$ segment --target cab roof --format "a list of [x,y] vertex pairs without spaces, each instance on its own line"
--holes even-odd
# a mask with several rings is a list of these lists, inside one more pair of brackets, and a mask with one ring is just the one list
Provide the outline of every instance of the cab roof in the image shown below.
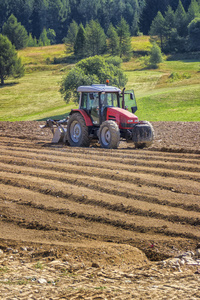
[[112,93],[116,92],[119,93],[122,91],[119,88],[103,84],[94,84],[90,86],[79,86],[77,90],[79,92],[105,92]]

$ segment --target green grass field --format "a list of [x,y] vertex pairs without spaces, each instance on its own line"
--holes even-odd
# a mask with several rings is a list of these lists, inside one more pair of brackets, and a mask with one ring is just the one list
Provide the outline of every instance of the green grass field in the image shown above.
[[[200,60],[180,60],[174,61],[166,60],[160,65],[158,69],[150,70],[144,69],[142,65],[142,59],[138,57],[133,57],[130,62],[125,62],[121,65],[128,77],[127,89],[134,89],[137,100],[138,108],[137,115],[141,120],[158,121],[200,121]],[[34,48],[27,48],[19,51],[19,55],[25,65],[26,72],[24,77],[17,79],[10,79],[5,81],[5,86],[0,87],[0,121],[44,120],[48,118],[62,118],[69,113],[72,108],[77,106],[72,103],[66,104],[63,99],[59,91],[60,84],[62,77],[74,66],[66,63],[60,64],[53,64],[52,61],[66,57],[66,50],[64,45],[55,45],[51,46]],[[134,51],[145,51],[150,49],[150,45],[148,37],[135,37],[131,40]],[[132,103],[127,103],[130,108]]]

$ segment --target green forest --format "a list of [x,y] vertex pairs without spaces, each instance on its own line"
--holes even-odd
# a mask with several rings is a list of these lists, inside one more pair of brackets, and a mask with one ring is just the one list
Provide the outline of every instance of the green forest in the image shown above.
[[[100,49],[91,51],[84,53],[87,56],[99,54],[106,51],[105,42],[106,37],[115,35],[114,31],[116,30],[119,36],[119,28],[121,20],[124,20],[128,27],[129,32],[131,36],[146,35],[150,34],[156,38],[161,47],[162,51],[166,52],[179,51],[195,51],[200,49],[200,0],[114,0],[12,0],[0,0],[0,33],[8,36],[18,50],[27,46],[37,46],[62,43],[68,41],[74,46],[74,40],[79,31],[85,31],[87,35],[91,35],[91,27],[98,26],[99,30],[100,40],[99,45]],[[15,34],[11,33],[11,27],[16,29]],[[81,45],[76,45],[75,51]],[[81,56],[83,53],[76,53]],[[81,42],[79,37],[79,43]]]

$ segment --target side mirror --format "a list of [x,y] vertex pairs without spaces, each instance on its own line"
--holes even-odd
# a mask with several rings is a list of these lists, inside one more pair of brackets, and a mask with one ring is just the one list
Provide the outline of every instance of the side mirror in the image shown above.
[[134,93],[130,93],[130,99],[133,100],[134,99],[133,94]]
[[134,114],[137,110],[137,106],[133,106],[135,107],[131,107],[132,113]]

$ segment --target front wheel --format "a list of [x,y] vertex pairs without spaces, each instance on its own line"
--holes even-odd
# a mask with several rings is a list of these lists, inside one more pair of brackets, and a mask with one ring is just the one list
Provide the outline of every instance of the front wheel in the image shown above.
[[112,149],[116,149],[118,147],[120,140],[120,134],[118,125],[113,121],[109,120],[107,121],[105,121],[101,124],[99,132],[99,140],[102,148]]
[[89,147],[90,143],[90,141],[88,133],[88,128],[85,123],[85,121],[83,117],[80,113],[74,113],[70,118],[67,125],[67,139],[70,145],[70,146],[85,147]]

